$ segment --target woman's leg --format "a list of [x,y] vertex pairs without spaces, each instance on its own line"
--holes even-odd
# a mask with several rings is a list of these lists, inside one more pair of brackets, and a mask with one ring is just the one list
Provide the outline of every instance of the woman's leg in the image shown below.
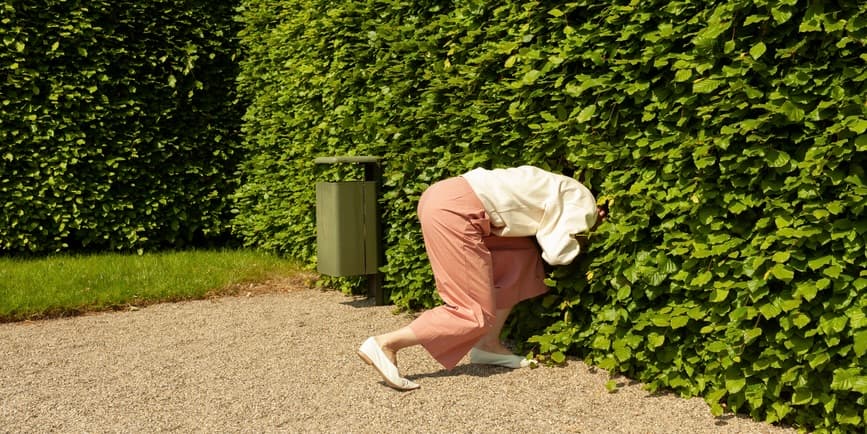
[[547,292],[548,288],[544,283],[544,268],[541,261],[540,251],[534,240],[529,237],[506,237],[491,236],[483,238],[491,253],[496,303],[496,316],[488,333],[474,347],[487,352],[498,354],[511,354],[510,350],[502,344],[500,337],[504,325],[514,305],[523,300],[534,297]]
[[490,222],[480,201],[465,180],[457,178],[450,181],[449,190],[432,192],[430,196],[421,198],[419,209],[419,217],[426,250],[436,283],[438,293],[443,301],[443,305],[424,312],[409,326],[425,349],[446,369],[452,369],[489,330],[496,315],[491,254],[482,238],[490,234]]
[[410,327],[406,326],[397,330],[376,336],[375,339],[380,346],[382,350],[395,366],[397,365],[396,354],[400,349],[416,345],[420,343],[417,337]]
[[396,366],[396,354],[400,349],[420,344],[446,368],[451,369],[488,330],[495,314],[491,260],[490,253],[482,241],[483,237],[490,234],[490,223],[481,203],[466,181],[461,178],[454,178],[434,184],[422,195],[418,209],[425,245],[436,282],[438,292],[445,305],[426,311],[406,327],[368,339],[359,350],[359,355],[368,363],[375,367],[391,387],[405,391],[419,386],[401,377]]
[[512,354],[510,350],[502,344],[500,337],[503,327],[512,309],[511,307],[503,309],[497,309],[495,318],[488,333],[479,340],[475,347],[484,351],[499,354]]

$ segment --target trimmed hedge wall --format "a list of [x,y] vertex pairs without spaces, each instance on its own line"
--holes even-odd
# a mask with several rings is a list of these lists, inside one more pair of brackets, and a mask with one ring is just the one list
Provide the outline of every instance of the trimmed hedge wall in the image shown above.
[[716,415],[728,410],[824,432],[863,432],[867,418],[867,262],[864,165],[867,148],[867,5],[856,1],[734,0],[715,2],[651,1],[498,2],[246,0],[242,7],[244,59],[239,90],[252,101],[244,121],[246,145],[257,154],[245,164],[234,228],[247,242],[314,262],[313,181],[336,178],[338,168],[314,168],[313,157],[348,154],[384,156],[385,174],[382,196],[387,249],[386,282],[398,307],[425,308],[437,303],[414,211],[418,196],[431,182],[473,168],[531,164],[581,177],[610,205],[612,220],[599,231],[588,254],[571,266],[550,270],[551,294],[518,308],[509,332],[556,363],[571,353],[602,367],[687,396],[704,396]]
[[237,187],[235,171],[242,156],[238,140],[242,110],[235,97],[237,30],[232,2],[148,0],[144,1],[6,0],[0,2],[0,199],[0,254],[106,249],[131,250],[182,245],[214,239],[226,240],[231,213],[227,196]]

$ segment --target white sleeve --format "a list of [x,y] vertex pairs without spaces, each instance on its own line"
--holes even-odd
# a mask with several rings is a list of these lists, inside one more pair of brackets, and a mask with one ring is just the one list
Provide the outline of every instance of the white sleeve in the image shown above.
[[581,251],[580,243],[573,236],[577,234],[587,234],[592,227],[597,217],[595,201],[590,194],[578,189],[548,200],[545,205],[545,210],[536,235],[537,240],[543,251],[542,258],[550,265],[565,265],[571,263]]
[[549,265],[565,265],[571,263],[577,256],[580,252],[580,246],[577,240],[570,235],[577,232],[574,229],[570,230],[560,222],[563,211],[562,204],[556,201],[548,204],[536,235],[536,238],[542,250],[542,257]]

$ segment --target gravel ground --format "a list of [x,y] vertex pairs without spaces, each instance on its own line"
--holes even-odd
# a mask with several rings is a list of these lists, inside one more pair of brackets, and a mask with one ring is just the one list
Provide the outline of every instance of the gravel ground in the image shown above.
[[368,299],[297,287],[278,291],[171,304],[63,319],[0,325],[0,432],[292,432],[377,433],[424,432],[447,433],[552,432],[597,433],[796,433],[787,429],[732,416],[713,418],[703,400],[651,394],[627,379],[616,393],[606,392],[607,375],[573,359],[565,367],[514,370],[463,364],[446,372],[419,347],[403,350],[398,357],[403,374],[423,387],[411,392],[398,392],[386,387],[374,370],[363,363],[354,352],[366,337],[403,326],[412,318],[392,313],[392,307],[375,305]]

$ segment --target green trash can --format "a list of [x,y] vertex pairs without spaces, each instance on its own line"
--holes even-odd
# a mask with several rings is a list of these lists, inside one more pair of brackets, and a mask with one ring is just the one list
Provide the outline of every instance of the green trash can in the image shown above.
[[376,183],[372,181],[345,181],[343,182],[318,182],[316,186],[317,267],[319,272],[333,276],[351,276],[373,274],[377,272],[378,262],[376,203]]
[[320,273],[336,277],[367,276],[369,296],[375,297],[377,305],[386,305],[386,297],[382,289],[382,278],[378,270],[383,261],[382,236],[378,208],[378,185],[381,174],[380,163],[382,157],[362,156],[343,156],[339,157],[321,157],[314,160],[315,164],[363,164],[365,173],[364,180],[352,180],[333,182],[316,182],[316,195],[317,269]]

